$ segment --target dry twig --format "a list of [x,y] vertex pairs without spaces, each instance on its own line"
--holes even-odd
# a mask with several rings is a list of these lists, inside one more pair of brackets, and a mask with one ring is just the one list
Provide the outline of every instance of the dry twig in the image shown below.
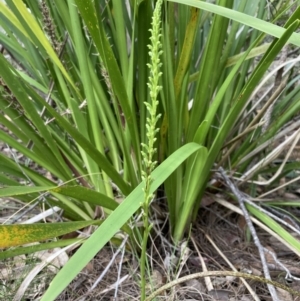
[[[245,201],[245,197],[231,181],[227,175],[222,167],[220,167],[219,170],[226,183],[229,187],[238,200],[239,204],[244,216],[245,220],[253,238],[254,242],[258,249],[261,260],[264,273],[266,279],[272,282],[266,260],[264,252],[264,249],[261,244],[258,238],[257,234],[244,203]],[[270,293],[274,301],[278,301],[280,299],[278,299],[276,291],[273,285],[269,282],[267,285]]]

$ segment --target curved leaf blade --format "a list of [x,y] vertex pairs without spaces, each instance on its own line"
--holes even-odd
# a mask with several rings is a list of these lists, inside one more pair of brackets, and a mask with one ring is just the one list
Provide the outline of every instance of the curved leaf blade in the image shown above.
[[[41,301],[47,301],[54,300],[61,292],[75,277],[80,271],[115,234],[142,205],[144,191],[143,191],[144,183],[140,183],[118,207],[101,225],[92,235],[80,248],[72,257],[69,261],[56,276],[51,283],[48,290],[42,297]],[[190,143],[185,145],[176,151],[159,166],[153,171],[152,176],[153,180],[150,191],[152,193],[166,180],[175,169],[191,155],[201,148],[203,147],[195,143]]]
[[[262,20],[248,15],[243,13],[213,4],[202,1],[194,0],[167,0],[170,2],[174,2],[183,4],[195,7],[217,14],[233,20],[251,27],[266,33],[275,37],[280,38],[285,32],[284,28]],[[300,33],[293,33],[288,42],[300,47]]]

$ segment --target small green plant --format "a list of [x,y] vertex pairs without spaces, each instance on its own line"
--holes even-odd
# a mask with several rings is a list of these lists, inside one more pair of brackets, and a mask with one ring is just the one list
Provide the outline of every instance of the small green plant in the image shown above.
[[[57,296],[102,247],[121,229],[131,236],[132,232],[127,223],[141,207],[144,211],[144,253],[146,249],[149,203],[157,188],[162,185],[168,204],[170,231],[176,245],[185,235],[185,231],[194,221],[203,196],[217,166],[229,170],[243,181],[251,181],[255,197],[258,175],[274,175],[273,183],[300,165],[296,162],[287,163],[277,175],[274,167],[260,164],[253,169],[248,168],[255,159],[262,163],[265,157],[272,163],[271,149],[275,138],[286,135],[286,125],[299,110],[299,87],[294,84],[299,79],[289,68],[282,80],[280,93],[261,103],[262,110],[256,111],[255,91],[270,67],[288,43],[300,47],[299,34],[294,32],[299,28],[300,8],[292,10],[288,1],[279,1],[274,20],[288,16],[283,27],[271,23],[266,9],[267,1],[255,0],[251,1],[219,0],[214,4],[205,1],[181,0],[158,1],[162,6],[162,11],[154,25],[161,24],[161,31],[155,34],[156,41],[149,54],[148,46],[150,41],[154,0],[136,0],[132,1],[50,0],[38,1],[7,0],[0,3],[1,48],[0,61],[1,88],[0,93],[0,141],[18,156],[0,153],[0,197],[13,196],[26,204],[42,203],[45,208],[61,208],[63,221],[25,225],[11,224],[12,218],[0,227],[0,248],[18,247],[0,252],[0,259],[70,244],[77,242],[83,244],[55,278],[42,300],[54,300]],[[21,245],[35,241],[44,241],[89,225],[95,225],[96,230],[87,240],[58,240],[31,247]],[[251,212],[281,236],[294,251],[300,253],[299,243],[266,215],[249,206]],[[264,126],[265,112],[273,105],[270,123]],[[103,212],[103,220],[94,220],[100,207]],[[124,199],[120,205],[115,199],[120,196]],[[32,162],[39,166],[33,169]]]

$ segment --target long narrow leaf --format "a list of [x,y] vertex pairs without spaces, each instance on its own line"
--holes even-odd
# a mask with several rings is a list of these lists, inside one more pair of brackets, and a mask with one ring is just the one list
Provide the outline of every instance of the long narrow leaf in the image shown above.
[[80,186],[59,186],[55,188],[50,191],[54,192],[78,199],[91,204],[101,206],[108,209],[113,210],[117,208],[118,204],[114,199],[112,199],[106,195],[90,189]]
[[[244,24],[251,27],[259,30],[275,37],[280,38],[285,31],[282,27],[273,24],[237,11],[236,11],[216,5],[202,1],[194,0],[168,0],[166,1],[179,3],[192,6],[203,9],[239,22],[239,23]],[[288,42],[293,44],[300,47],[300,33],[293,33],[288,41]]]
[[[143,201],[143,191],[144,183],[140,183],[123,202],[105,221],[82,246],[73,256],[52,281],[48,290],[43,296],[41,300],[46,301],[54,300],[59,294],[72,280],[80,271],[96,254],[113,236],[141,206]],[[178,150],[174,153],[159,166],[154,171],[152,174],[153,184],[152,182],[150,194],[154,192],[178,166],[192,154],[202,147],[194,143],[189,143]]]
[[48,243],[33,244],[33,245],[25,247],[20,247],[13,249],[11,249],[0,252],[0,260],[3,260],[7,258],[11,258],[19,255],[26,254],[31,254],[39,251],[52,249],[53,248],[63,247],[77,242],[78,243],[80,244],[84,242],[84,239],[80,238],[76,238],[74,239],[63,239],[56,241],[52,241]]
[[5,248],[44,240],[63,235],[71,232],[85,227],[91,225],[99,224],[101,222],[92,220],[92,221],[67,222],[63,223],[50,223],[46,224],[42,223],[29,225],[22,225],[18,224],[16,225],[4,225],[0,226],[0,248]]

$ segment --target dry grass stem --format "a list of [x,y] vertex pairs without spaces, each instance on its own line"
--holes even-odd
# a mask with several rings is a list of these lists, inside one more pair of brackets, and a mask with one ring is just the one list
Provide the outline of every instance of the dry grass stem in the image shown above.
[[277,287],[281,288],[296,296],[300,296],[300,292],[293,290],[288,287],[283,285],[280,283],[264,278],[244,273],[237,272],[231,271],[207,271],[209,272],[205,272],[197,273],[185,276],[171,282],[161,287],[153,293],[146,298],[145,301],[150,301],[163,292],[171,288],[176,285],[187,281],[187,280],[206,277],[219,276],[231,276],[248,279],[258,281],[262,283],[270,284]]
[[[210,236],[208,234],[201,230],[204,234],[206,238],[211,244],[218,253],[224,260],[229,266],[233,271],[238,272],[236,268],[235,267],[225,255],[218,247],[214,242]],[[257,295],[248,283],[244,278],[241,278],[241,279],[245,286],[248,290],[252,296],[255,301],[260,301],[259,297]],[[198,250],[197,251],[198,253]]]

